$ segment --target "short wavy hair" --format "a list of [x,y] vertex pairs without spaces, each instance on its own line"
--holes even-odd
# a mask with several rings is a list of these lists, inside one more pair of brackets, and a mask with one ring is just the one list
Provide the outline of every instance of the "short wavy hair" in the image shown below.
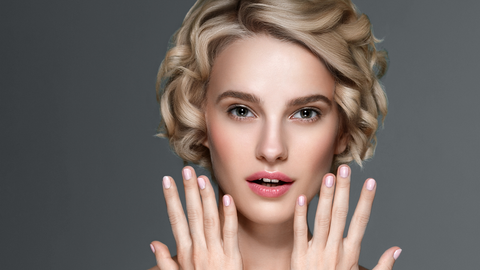
[[344,152],[334,156],[332,171],[341,164],[348,163],[353,160],[361,166],[363,161],[371,157],[375,151],[379,114],[383,123],[387,110],[387,99],[379,80],[385,74],[387,66],[387,53],[377,49],[375,45],[379,42],[373,35],[370,22],[367,16],[358,12],[350,0],[198,0],[187,14],[181,27],[173,37],[173,42],[160,67],[157,79],[157,100],[159,101],[162,119],[159,136],[167,137],[173,150],[186,162],[192,162],[212,170],[209,149],[202,144],[206,139],[207,133],[203,109],[208,81],[215,58],[225,47],[237,40],[259,34],[265,34],[282,41],[292,42],[306,48],[323,61],[337,82],[334,97],[340,113],[340,121],[339,136],[346,136],[347,146]]

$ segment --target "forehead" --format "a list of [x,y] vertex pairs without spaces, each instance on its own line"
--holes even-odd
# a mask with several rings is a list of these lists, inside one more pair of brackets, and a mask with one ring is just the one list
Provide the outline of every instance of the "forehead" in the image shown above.
[[292,98],[301,95],[321,93],[332,100],[335,82],[332,76],[322,61],[308,50],[301,46],[290,42],[282,41],[266,35],[257,35],[252,37],[238,40],[227,46],[216,58],[212,70],[207,95],[216,94],[229,90],[242,91],[266,97],[281,94],[287,98]]

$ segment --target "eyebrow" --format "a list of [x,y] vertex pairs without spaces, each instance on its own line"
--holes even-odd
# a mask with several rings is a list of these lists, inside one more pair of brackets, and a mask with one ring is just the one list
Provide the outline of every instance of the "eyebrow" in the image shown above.
[[216,101],[217,104],[222,100],[228,97],[236,98],[239,99],[254,103],[258,104],[259,102],[260,104],[260,99],[254,95],[247,93],[237,91],[229,90],[219,95]]
[[[306,105],[318,101],[324,101],[327,105],[332,106],[332,101],[324,95],[316,94],[308,96],[302,97],[290,100],[287,104],[289,106],[299,106]],[[229,97],[239,99],[258,104],[260,103],[260,99],[256,96],[248,93],[237,91],[230,90],[225,92],[218,96],[216,102],[217,104],[222,100]]]
[[312,95],[298,98],[292,100],[288,102],[288,106],[300,106],[305,105],[318,101],[322,101],[326,103],[326,104],[330,106],[332,105],[332,101],[330,99],[323,95],[318,94],[314,94],[316,95]]

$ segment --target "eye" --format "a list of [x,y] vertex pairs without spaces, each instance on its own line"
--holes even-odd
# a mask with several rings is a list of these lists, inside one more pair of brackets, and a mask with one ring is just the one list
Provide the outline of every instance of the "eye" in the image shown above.
[[255,117],[255,116],[251,111],[251,110],[246,107],[237,105],[229,109],[228,111],[230,115],[236,118],[246,118]]
[[298,119],[306,121],[313,121],[319,118],[321,114],[318,110],[310,108],[303,108],[299,110],[292,115],[291,118],[296,119]]

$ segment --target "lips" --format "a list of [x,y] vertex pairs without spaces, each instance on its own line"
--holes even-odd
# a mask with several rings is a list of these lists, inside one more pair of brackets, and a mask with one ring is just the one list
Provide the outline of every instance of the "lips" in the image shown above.
[[260,196],[270,198],[279,197],[285,194],[289,190],[294,181],[284,174],[280,172],[274,172],[262,171],[253,174],[246,178],[249,188],[255,193]]

